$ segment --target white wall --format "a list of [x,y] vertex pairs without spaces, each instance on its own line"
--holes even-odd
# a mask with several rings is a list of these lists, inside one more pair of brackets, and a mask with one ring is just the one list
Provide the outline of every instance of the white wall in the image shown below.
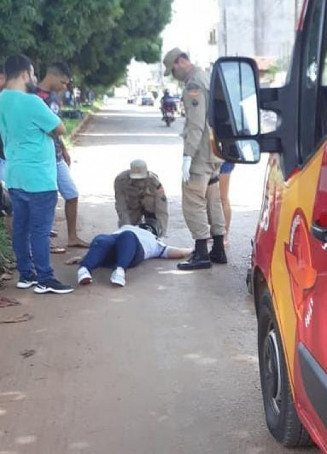
[[225,55],[227,50],[228,55],[264,56],[275,57],[277,60],[283,58],[290,54],[293,46],[295,34],[295,19],[296,3],[300,3],[304,0],[219,0],[219,40],[218,47],[220,56]]

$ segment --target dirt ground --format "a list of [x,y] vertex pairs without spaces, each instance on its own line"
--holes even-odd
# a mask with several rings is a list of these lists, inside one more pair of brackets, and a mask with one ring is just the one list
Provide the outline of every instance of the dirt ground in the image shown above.
[[[0,309],[0,454],[236,454],[282,453],[287,451],[277,445],[266,430],[261,399],[256,348],[256,323],[252,300],[246,291],[245,278],[251,238],[254,233],[260,204],[265,162],[257,166],[244,166],[235,170],[232,176],[231,196],[233,205],[233,220],[227,265],[196,272],[178,272],[175,261],[151,260],[128,272],[126,289],[110,287],[108,270],[95,271],[93,285],[77,289],[69,296],[35,295],[32,290],[17,290],[13,279],[1,294],[18,298],[20,305]],[[167,244],[191,246],[192,240],[182,217],[180,199],[180,169],[182,153],[182,119],[178,119],[169,129],[165,127],[156,108],[132,106],[117,101],[112,103],[96,115],[80,135],[72,154],[73,159],[72,172],[80,191],[79,232],[82,239],[91,240],[94,234],[113,231],[117,226],[113,197],[113,179],[117,173],[127,168],[132,159],[145,158],[149,168],[160,176],[170,201],[170,220]],[[84,251],[69,249],[66,254],[52,256],[57,278],[76,287],[76,266],[66,266],[64,261]],[[57,208],[56,227],[60,233],[56,244],[65,245],[66,234],[62,200]],[[27,320],[19,323],[2,323],[28,313]]]

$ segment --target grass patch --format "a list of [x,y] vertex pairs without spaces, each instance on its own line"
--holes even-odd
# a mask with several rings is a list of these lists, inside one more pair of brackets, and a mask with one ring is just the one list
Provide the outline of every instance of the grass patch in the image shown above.
[[98,110],[101,105],[99,101],[95,101],[93,106],[89,106],[85,105],[81,106],[76,109],[65,107],[61,110],[64,112],[76,110],[83,112],[83,118],[78,118],[74,119],[68,118],[64,118],[62,119],[66,129],[66,132],[63,137],[65,143],[68,148],[72,148],[73,144],[72,134],[75,129],[83,120],[87,115]]
[[[14,263],[15,259],[13,251],[11,246],[11,242],[9,240],[5,223],[5,218],[0,218],[0,272],[1,274],[9,271],[12,267],[11,265]],[[0,284],[1,287],[1,281]]]
[[66,132],[63,137],[65,143],[68,148],[70,148],[73,146],[72,135],[73,130],[78,126],[83,119],[77,119],[63,118],[63,122],[65,126],[66,130]]

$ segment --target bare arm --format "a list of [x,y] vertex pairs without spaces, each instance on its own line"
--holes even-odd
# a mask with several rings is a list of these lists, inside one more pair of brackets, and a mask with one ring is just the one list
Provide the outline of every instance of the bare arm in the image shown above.
[[55,136],[63,135],[66,131],[66,129],[63,123],[61,122],[55,129],[51,131],[50,135]]
[[167,249],[167,258],[170,259],[179,259],[188,257],[192,252],[192,249],[190,248],[180,248],[168,246]]
[[70,166],[71,164],[71,158],[69,153],[66,147],[64,142],[61,137],[59,138],[62,150],[63,157],[67,165]]

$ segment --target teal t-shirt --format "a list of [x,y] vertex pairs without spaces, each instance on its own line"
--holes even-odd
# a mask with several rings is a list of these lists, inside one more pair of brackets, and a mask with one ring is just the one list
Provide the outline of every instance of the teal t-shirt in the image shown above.
[[6,159],[5,180],[7,188],[20,189],[29,192],[39,192],[57,190],[57,174],[54,143],[52,138],[48,134],[60,124],[60,118],[52,112],[50,108],[36,95],[14,90],[4,89],[0,95],[0,134],[4,144],[4,152]]

